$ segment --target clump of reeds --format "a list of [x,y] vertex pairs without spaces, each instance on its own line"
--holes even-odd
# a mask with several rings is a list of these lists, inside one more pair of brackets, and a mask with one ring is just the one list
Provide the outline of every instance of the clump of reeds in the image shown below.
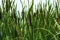
[[[60,26],[59,25],[55,25],[56,22],[55,22],[55,17],[58,22],[60,21],[60,13],[58,13],[59,10],[58,9],[59,8],[57,4],[56,5],[50,4],[49,0],[48,1],[46,1],[46,4],[44,4],[45,6],[42,5],[41,1],[40,4],[38,5],[37,10],[35,12],[33,12],[34,0],[32,0],[32,3],[30,7],[28,7],[28,11],[25,13],[24,9],[25,7],[23,7],[23,4],[22,1],[20,0],[21,3],[22,4],[22,11],[20,16],[19,21],[17,16],[19,16],[17,15],[17,9],[16,9],[16,6],[13,6],[15,1],[13,3],[12,5],[10,0],[6,0],[6,5],[3,4],[2,5],[4,5],[5,7],[2,6],[2,7],[0,7],[0,20],[2,18],[4,19],[2,21],[0,21],[0,40],[60,40]],[[56,14],[57,14],[57,18],[56,18]],[[7,10],[5,11],[4,8]],[[7,12],[7,15],[5,14]],[[28,0],[28,2],[30,1]],[[52,5],[54,6],[52,7]],[[48,8],[46,8],[48,6]],[[24,21],[22,22],[22,20]],[[17,21],[19,22],[17,23]],[[11,11],[9,12],[9,11]],[[2,15],[4,15],[2,16]],[[18,24],[16,25],[16,24]],[[29,3],[28,3],[29,4]],[[29,5],[28,5],[29,6]],[[11,9],[10,9],[11,8]],[[3,10],[3,11],[2,10]],[[11,14],[11,15],[10,14]],[[22,17],[22,18],[21,18]],[[59,23],[58,23],[59,24]],[[58,27],[58,28],[57,28]]]

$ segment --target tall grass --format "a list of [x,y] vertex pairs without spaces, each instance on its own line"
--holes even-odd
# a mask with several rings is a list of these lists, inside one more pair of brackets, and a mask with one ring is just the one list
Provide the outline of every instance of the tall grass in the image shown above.
[[[59,16],[60,12],[59,14],[60,9],[59,5],[59,1],[55,2],[55,0],[52,5],[49,1],[51,0],[46,0],[46,1],[45,5],[44,3],[42,7],[42,2],[41,2],[36,6],[38,7],[35,12],[33,12],[34,0],[32,0],[32,3],[30,7],[29,6],[27,13],[25,10],[25,6],[23,6],[23,4],[21,0],[20,1],[22,5],[22,11],[20,16],[19,10],[17,13],[17,6],[14,5],[15,0],[14,1],[6,0],[7,1],[3,0],[2,1],[2,7],[0,7],[0,40],[60,40],[60,14]],[[28,3],[29,5],[29,0]]]

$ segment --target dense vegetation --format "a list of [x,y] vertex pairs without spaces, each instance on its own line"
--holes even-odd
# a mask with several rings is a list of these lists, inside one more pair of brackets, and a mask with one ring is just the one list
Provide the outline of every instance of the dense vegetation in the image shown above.
[[[20,1],[22,5],[22,9],[21,16],[18,10],[17,12],[17,6],[14,5],[14,2],[16,1],[5,0],[7,1],[3,0],[2,1],[2,7],[0,7],[0,40],[60,40],[60,21],[59,23],[60,19],[60,17],[59,10],[60,12],[59,3],[60,5],[59,0],[57,0],[57,2],[54,1],[52,5],[49,1],[50,0],[46,0],[46,3],[42,5],[44,6],[42,6],[41,0],[40,3],[36,6],[38,6],[38,9],[37,7],[35,12],[33,12],[33,10],[34,0],[32,0],[32,4],[31,5],[28,9],[28,11],[25,11],[25,6],[24,8],[23,4],[21,0]],[[28,2],[29,4],[29,1]]]

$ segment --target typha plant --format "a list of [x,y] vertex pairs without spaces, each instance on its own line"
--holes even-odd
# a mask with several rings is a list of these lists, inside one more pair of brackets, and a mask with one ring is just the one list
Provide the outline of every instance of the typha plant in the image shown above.
[[0,21],[2,18],[2,11],[0,6]]
[[8,12],[10,10],[11,6],[11,1],[10,0],[6,0],[6,12]]
[[6,11],[8,12],[9,9],[9,5],[8,0],[6,0]]

